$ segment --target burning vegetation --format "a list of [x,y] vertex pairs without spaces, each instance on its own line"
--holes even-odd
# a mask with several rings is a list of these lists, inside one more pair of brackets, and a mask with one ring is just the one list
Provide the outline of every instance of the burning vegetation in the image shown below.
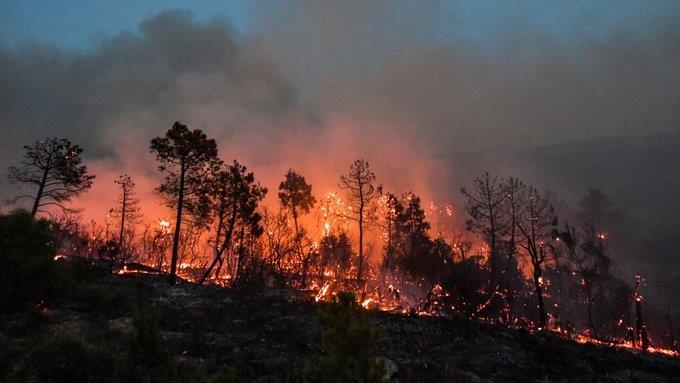
[[[535,188],[515,179],[484,174],[475,179],[471,188],[461,190],[468,203],[464,207],[424,202],[413,191],[398,196],[384,189],[367,161],[360,159],[351,164],[347,172],[339,176],[338,190],[317,194],[302,174],[289,169],[277,189],[278,207],[264,206],[262,202],[269,190],[257,181],[254,173],[238,162],[226,163],[219,158],[216,143],[200,131],[175,123],[165,136],[154,138],[150,144],[164,178],[157,191],[174,214],[143,222],[133,179],[125,174],[115,181],[120,196],[109,209],[109,222],[85,225],[70,211],[42,222],[54,232],[52,260],[81,259],[110,267],[115,274],[164,274],[172,286],[180,279],[200,285],[278,289],[293,288],[313,302],[339,302],[355,311],[362,308],[405,315],[470,319],[534,333],[549,333],[579,342],[679,357],[676,335],[678,331],[679,305],[649,304],[642,296],[648,281],[638,275],[631,285],[612,274],[613,255],[609,250],[609,241],[616,241],[595,218],[573,223],[559,221],[551,202]],[[33,219],[49,205],[61,206],[89,188],[93,178],[79,160],[82,149],[65,140],[47,139],[26,147],[23,165],[11,168],[9,180],[35,188],[34,193],[17,196],[33,201]],[[27,297],[10,292],[3,297],[3,305],[9,307]],[[356,308],[343,293],[351,291],[357,297]],[[7,258],[4,264],[23,261]]]

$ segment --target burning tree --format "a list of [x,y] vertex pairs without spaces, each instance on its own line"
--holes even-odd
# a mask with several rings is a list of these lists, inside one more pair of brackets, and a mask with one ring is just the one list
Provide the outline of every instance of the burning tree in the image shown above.
[[169,248],[171,244],[170,235],[170,222],[160,219],[157,225],[152,225],[146,224],[144,227],[144,231],[142,234],[142,250],[147,256],[147,262],[150,262],[152,267],[155,267],[158,271],[163,271],[164,262]]
[[318,218],[323,228],[323,235],[326,236],[335,233],[343,233],[347,231],[348,210],[343,200],[337,196],[336,192],[326,192],[320,199],[318,206]]
[[403,195],[396,209],[397,212],[395,224],[396,228],[395,232],[397,265],[406,272],[413,278],[420,279],[431,276],[432,272],[437,272],[432,267],[429,259],[430,251],[430,239],[428,235],[430,225],[425,216],[425,212],[421,206],[419,197],[410,192]]
[[280,272],[286,271],[283,269],[290,267],[289,258],[295,255],[297,251],[296,246],[296,239],[294,229],[289,226],[287,215],[283,212],[279,211],[275,213],[270,212],[267,208],[263,208],[263,212],[264,240],[263,240],[266,251],[267,261],[272,265]]
[[385,242],[383,262],[382,267],[387,270],[390,270],[396,266],[396,262],[394,258],[395,254],[396,230],[398,213],[402,206],[397,196],[391,193],[385,193],[380,196],[379,211],[380,220],[379,224],[383,232]]
[[303,254],[302,243],[302,238],[305,232],[304,228],[300,228],[298,221],[299,216],[307,214],[317,201],[312,195],[312,186],[306,182],[305,178],[291,169],[286,173],[284,181],[280,182],[278,195],[282,208],[290,212],[294,223],[295,235],[295,240],[297,248],[298,256],[302,261],[303,265],[302,276],[302,286],[305,287],[309,268],[309,256]]
[[158,137],[153,139],[150,146],[151,152],[155,152],[159,164],[158,169],[166,175],[164,181],[157,190],[162,194],[168,197],[168,205],[176,209],[176,218],[174,231],[170,274],[169,281],[174,284],[176,277],[176,272],[181,228],[185,207],[188,214],[202,219],[206,217],[208,212],[207,197],[206,193],[208,176],[217,157],[217,147],[214,139],[208,139],[202,131],[197,129],[192,131],[179,122],[175,122],[172,127],[166,132],[165,137]]
[[367,223],[373,220],[375,208],[371,202],[380,194],[374,185],[376,178],[374,174],[369,168],[369,163],[363,159],[357,159],[350,167],[348,173],[341,175],[339,187],[347,192],[347,197],[350,208],[350,218],[358,223],[359,244],[358,251],[357,281],[361,282],[363,276],[364,256],[364,248],[363,244],[364,232]]
[[[579,232],[572,226],[565,224],[564,230],[557,233],[559,241],[566,249],[567,260],[573,268],[573,273],[581,279],[578,284],[585,296],[587,313],[587,325],[594,336],[598,337],[598,327],[595,323],[593,310],[598,288],[606,279],[609,275],[609,268],[612,261],[606,254],[608,243],[606,235],[597,231],[593,222],[587,222]],[[560,251],[558,247],[554,247],[556,251]]]
[[519,276],[517,257],[517,252],[518,232],[517,227],[521,209],[526,206],[527,201],[526,190],[524,183],[516,178],[510,178],[503,180],[506,197],[503,202],[502,207],[505,214],[505,221],[509,227],[505,241],[506,246],[505,257],[505,265],[502,271],[504,277],[502,283],[508,304],[511,308],[514,299],[515,291],[515,283]]
[[473,189],[469,191],[463,187],[461,191],[468,199],[466,208],[471,218],[465,222],[469,230],[482,236],[489,246],[489,257],[488,262],[491,272],[491,288],[495,291],[498,285],[498,271],[500,264],[500,245],[502,237],[506,233],[508,228],[504,221],[504,214],[502,205],[505,201],[507,197],[507,189],[497,177],[493,177],[486,173],[475,179],[473,185]]
[[340,275],[347,271],[351,265],[351,258],[353,253],[349,237],[344,233],[337,234],[328,234],[321,239],[319,246],[319,258],[317,267],[318,269],[319,280],[323,283],[327,271],[331,271],[334,276]]
[[17,196],[8,202],[14,203],[20,199],[26,198],[33,201],[31,212],[33,218],[44,206],[55,206],[68,211],[64,204],[91,187],[95,175],[88,175],[87,167],[81,165],[82,160],[80,155],[84,151],[78,145],[74,145],[67,139],[50,138],[43,140],[38,140],[32,145],[24,146],[25,154],[20,166],[10,166],[8,176],[10,183],[30,184],[37,188],[36,195],[25,194]]
[[553,230],[557,223],[557,219],[554,214],[554,210],[547,200],[543,198],[535,188],[529,187],[526,193],[527,197],[527,202],[523,207],[519,215],[519,219],[517,222],[517,229],[520,231],[522,238],[519,243],[529,256],[532,269],[532,275],[536,296],[538,302],[539,318],[539,327],[544,328],[547,322],[547,313],[545,308],[543,286],[543,272],[542,268],[548,253],[548,247],[547,242],[551,237]]

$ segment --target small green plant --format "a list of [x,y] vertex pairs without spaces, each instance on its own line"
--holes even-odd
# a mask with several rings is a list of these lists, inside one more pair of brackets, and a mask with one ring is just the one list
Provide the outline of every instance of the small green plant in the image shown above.
[[136,364],[152,368],[165,364],[170,360],[169,355],[163,347],[159,334],[157,320],[152,311],[146,307],[141,307],[137,315],[133,321],[135,331],[131,341],[129,355],[132,362]]
[[349,292],[341,292],[329,302],[323,304],[317,313],[317,317],[322,327],[321,342],[323,353],[314,367],[308,369],[308,380],[316,382],[381,382],[382,365],[375,360],[375,354],[377,347],[376,332],[369,320],[369,313],[358,304],[353,293]]

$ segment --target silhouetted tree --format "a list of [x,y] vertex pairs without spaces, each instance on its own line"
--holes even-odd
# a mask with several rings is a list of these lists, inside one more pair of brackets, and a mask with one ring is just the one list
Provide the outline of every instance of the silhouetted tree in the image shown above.
[[34,217],[43,206],[56,206],[64,210],[69,210],[63,205],[90,187],[95,176],[88,174],[87,167],[81,165],[82,160],[80,156],[83,150],[77,145],[73,145],[68,139],[49,138],[44,140],[38,140],[32,145],[24,146],[25,154],[20,166],[10,166],[8,176],[10,183],[30,184],[38,188],[35,195],[22,194],[9,201],[13,203],[20,199],[25,198],[32,200],[33,204],[30,214]]
[[543,286],[542,268],[549,250],[548,242],[553,234],[553,230],[557,223],[557,219],[554,215],[554,210],[547,200],[543,198],[535,188],[529,187],[526,192],[527,201],[518,216],[517,228],[521,233],[522,239],[519,243],[522,248],[527,252],[530,257],[533,281],[538,303],[539,317],[539,327],[545,327],[547,320],[547,313],[545,308]]
[[140,201],[135,192],[135,184],[131,177],[126,174],[119,176],[117,180],[114,181],[120,189],[118,198],[116,202],[116,207],[112,208],[110,211],[111,216],[120,219],[119,227],[118,246],[122,249],[124,245],[124,240],[126,224],[137,223],[141,217],[140,210]]
[[579,203],[577,215],[580,222],[590,222],[599,228],[604,228],[610,230],[615,227],[621,227],[625,218],[624,213],[613,205],[608,196],[598,189],[589,189],[587,193]]
[[373,172],[370,171],[368,162],[363,159],[359,159],[354,161],[349,170],[348,173],[341,175],[339,187],[347,192],[348,203],[351,208],[351,219],[355,220],[358,224],[359,238],[359,245],[357,275],[357,280],[361,282],[363,275],[364,258],[363,245],[364,231],[366,224],[374,218],[374,208],[372,202],[379,194],[374,185],[376,178]]
[[[235,161],[230,165],[221,164],[219,168],[214,169],[211,178],[211,187],[209,193],[212,209],[216,219],[215,236],[215,257],[200,279],[199,284],[204,282],[211,274],[215,266],[219,264],[216,274],[218,274],[222,264],[224,252],[231,248],[233,239],[236,234],[240,240],[239,244],[242,245],[244,237],[247,231],[256,236],[262,235],[261,221],[262,217],[257,211],[258,204],[263,199],[267,192],[266,188],[262,187],[256,181],[253,173],[247,171],[246,167]],[[242,261],[244,248],[240,246],[237,262]],[[240,267],[237,263],[236,270]]]
[[302,276],[302,286],[304,287],[306,283],[309,266],[309,257],[303,254],[302,243],[302,238],[304,235],[304,228],[301,229],[298,220],[299,216],[307,214],[317,201],[312,195],[312,186],[306,182],[305,178],[291,169],[286,173],[284,181],[280,182],[278,195],[282,207],[290,212],[293,219],[298,256],[301,260],[303,265]]
[[469,191],[463,187],[461,191],[468,199],[466,208],[471,218],[466,221],[467,229],[482,236],[489,246],[489,265],[491,272],[491,288],[496,291],[498,284],[498,270],[500,263],[500,255],[499,246],[503,236],[507,231],[507,224],[503,223],[504,215],[502,205],[507,197],[507,192],[504,183],[495,176],[490,176],[487,172],[476,178],[473,184],[473,189]]
[[266,254],[268,257],[268,262],[274,266],[280,273],[287,272],[284,268],[289,268],[292,262],[285,262],[289,259],[295,256],[297,252],[297,248],[294,229],[290,227],[287,215],[283,212],[272,213],[265,208],[263,210],[264,242]]
[[152,139],[150,148],[156,155],[160,171],[166,174],[164,181],[157,190],[168,197],[169,205],[176,208],[176,217],[173,241],[170,275],[169,277],[170,283],[174,283],[176,279],[176,271],[182,221],[185,207],[189,214],[204,219],[207,215],[207,177],[212,166],[217,157],[217,147],[214,139],[208,139],[200,129],[190,130],[183,124],[175,122],[172,127],[166,132],[165,136]]
[[319,257],[318,268],[320,281],[323,283],[325,276],[325,272],[330,269],[336,276],[341,275],[351,266],[351,258],[353,254],[350,240],[344,232],[337,235],[333,234],[326,235],[322,238],[319,244]]
[[425,216],[425,212],[421,206],[419,197],[410,192],[404,194],[396,209],[396,243],[397,263],[403,270],[414,278],[419,279],[428,276],[432,270],[426,266],[430,263],[428,261],[430,242],[428,232],[430,225]]
[[[505,215],[504,224],[508,226],[506,236],[503,241],[506,246],[503,252],[505,260],[502,272],[503,278],[499,283],[504,291],[505,299],[508,308],[512,308],[515,294],[515,286],[521,284],[517,282],[523,279],[518,269],[517,252],[517,246],[518,234],[517,225],[520,212],[526,204],[526,188],[522,181],[515,178],[511,177],[502,181],[504,185],[504,189],[506,196],[501,205]],[[512,311],[509,309],[505,311],[505,319],[510,320],[509,316]]]

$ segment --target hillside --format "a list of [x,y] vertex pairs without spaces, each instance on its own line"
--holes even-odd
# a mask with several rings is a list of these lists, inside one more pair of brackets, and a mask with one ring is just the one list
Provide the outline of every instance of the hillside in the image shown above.
[[[319,323],[316,314],[318,306],[309,293],[287,290],[230,289],[198,286],[185,281],[171,288],[162,276],[144,273],[119,275],[72,262],[64,267],[72,269],[76,281],[69,292],[56,295],[49,303],[0,316],[0,374],[8,381],[24,381],[33,377],[40,381],[83,381],[89,376],[96,381],[300,381],[322,352]],[[394,381],[452,381],[471,382],[494,381],[535,381],[670,382],[680,376],[680,359],[578,343],[548,333],[531,334],[523,330],[512,330],[459,318],[424,317],[372,312],[369,319],[377,332],[377,353]]]

